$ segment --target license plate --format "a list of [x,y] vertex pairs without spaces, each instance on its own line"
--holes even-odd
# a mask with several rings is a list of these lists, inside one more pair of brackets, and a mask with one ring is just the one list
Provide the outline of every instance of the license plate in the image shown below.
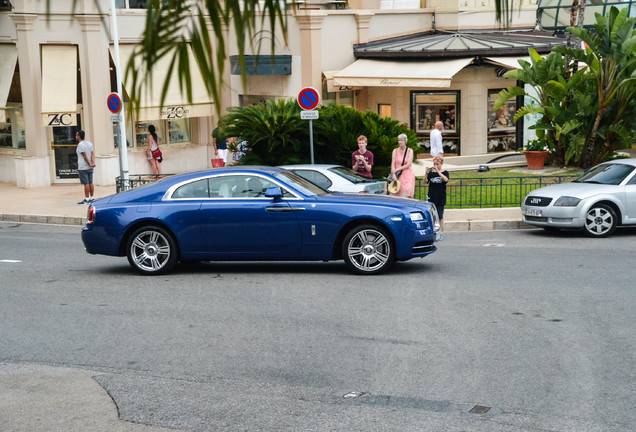
[[542,217],[542,211],[537,209],[526,209],[525,215],[528,216]]

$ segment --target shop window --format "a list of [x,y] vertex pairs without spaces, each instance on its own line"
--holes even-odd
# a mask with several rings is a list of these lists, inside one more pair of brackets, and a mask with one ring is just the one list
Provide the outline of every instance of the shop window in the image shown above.
[[135,122],[135,138],[137,147],[148,147],[148,134],[149,136],[148,127],[150,124],[154,125],[159,142],[159,145],[166,144],[168,142],[164,141],[165,133],[165,121],[161,120],[146,122]]
[[115,7],[119,9],[146,9],[148,4],[148,0],[115,0]]
[[378,114],[383,118],[391,118],[392,116],[392,108],[390,104],[378,104]]
[[417,92],[413,91],[411,94],[411,116],[412,129],[423,138],[419,145],[428,151],[430,148],[430,133],[437,121],[442,121],[444,125],[443,136],[443,142],[444,152],[452,154],[459,153],[459,148],[460,144],[459,137],[460,122],[459,113],[459,107],[460,91],[430,92]]
[[168,126],[168,133],[169,143],[175,144],[173,143],[190,142],[190,123],[189,119],[185,118],[184,119],[172,120],[167,120]]
[[494,109],[494,104],[501,89],[492,89],[488,91],[488,111],[487,115],[488,139],[488,152],[495,152],[514,151],[516,148],[516,128],[513,121],[514,115],[517,110],[516,101],[512,99],[508,101],[496,111]]
[[4,109],[5,122],[0,122],[0,148],[26,149],[25,132],[23,111],[21,104],[19,106],[8,103],[6,109]]
[[20,87],[20,79],[19,66],[16,65],[9,89],[7,100],[6,107],[0,109],[0,139],[0,148],[26,149],[24,119],[22,101],[22,95]]

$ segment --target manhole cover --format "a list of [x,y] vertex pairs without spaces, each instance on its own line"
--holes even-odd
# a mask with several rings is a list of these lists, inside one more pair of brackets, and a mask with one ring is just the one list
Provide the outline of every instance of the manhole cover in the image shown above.
[[483,406],[479,405],[475,405],[474,407],[469,410],[469,413],[474,414],[486,414],[489,410],[490,412],[491,407]]

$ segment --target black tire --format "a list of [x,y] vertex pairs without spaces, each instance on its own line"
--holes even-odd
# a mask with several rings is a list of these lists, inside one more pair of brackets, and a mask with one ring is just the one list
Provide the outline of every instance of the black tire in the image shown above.
[[164,229],[156,226],[146,226],[138,229],[133,233],[128,242],[126,249],[128,260],[131,266],[140,273],[146,275],[157,275],[164,274],[173,269],[177,262],[178,258],[178,253],[176,244],[171,234]]
[[587,235],[593,237],[600,238],[609,236],[615,229],[617,225],[617,217],[615,212],[610,206],[603,204],[596,204],[588,210],[585,216],[584,229]]
[[391,237],[386,230],[377,226],[369,224],[364,224],[355,227],[350,230],[345,237],[342,246],[342,255],[347,266],[354,272],[358,274],[369,275],[379,274],[389,269],[395,261],[395,252]]

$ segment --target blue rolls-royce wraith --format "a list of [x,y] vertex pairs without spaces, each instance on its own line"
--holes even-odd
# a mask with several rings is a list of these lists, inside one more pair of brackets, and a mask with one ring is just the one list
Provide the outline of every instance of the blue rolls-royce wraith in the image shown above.
[[132,267],[143,274],[162,274],[168,272],[180,261],[262,261],[343,260],[354,273],[375,274],[385,271],[395,262],[435,253],[440,228],[437,212],[433,204],[417,200],[375,195],[332,194],[291,172],[276,167],[228,167],[172,176],[155,183],[98,200],[91,204],[88,210],[88,221],[82,232],[82,239],[88,253],[127,257]]

